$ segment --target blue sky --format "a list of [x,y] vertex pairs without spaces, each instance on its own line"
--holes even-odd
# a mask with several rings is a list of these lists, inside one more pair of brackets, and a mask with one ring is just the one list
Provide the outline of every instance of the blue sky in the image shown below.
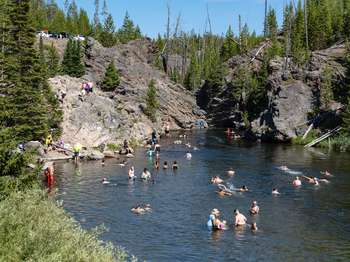
[[[238,30],[238,14],[242,15],[242,22],[247,22],[250,29],[255,31],[260,34],[263,30],[264,10],[264,0],[107,0],[107,4],[110,12],[114,18],[117,28],[121,25],[126,11],[128,11],[134,22],[139,25],[143,33],[151,37],[155,37],[159,33],[164,34],[166,25],[167,13],[167,3],[170,3],[172,26],[174,29],[177,15],[181,12],[181,29],[185,31],[189,31],[193,29],[198,33],[203,33],[205,28],[206,14],[206,6],[208,5],[212,26],[213,32],[219,34],[225,33],[229,24],[233,27],[236,33]],[[268,0],[269,5],[275,8],[277,12],[279,25],[281,24],[282,18],[283,7],[285,0]],[[76,0],[77,5],[87,10],[92,19],[94,11],[94,0]],[[59,5],[63,6],[64,0],[57,0]],[[102,6],[103,0],[100,0]]]

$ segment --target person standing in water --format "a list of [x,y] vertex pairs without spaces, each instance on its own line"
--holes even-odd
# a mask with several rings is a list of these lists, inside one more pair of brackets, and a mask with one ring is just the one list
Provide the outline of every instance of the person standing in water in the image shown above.
[[174,161],[172,167],[173,170],[177,170],[178,168],[178,166],[177,161]]
[[135,180],[134,166],[131,166],[128,172],[128,178],[131,180]]
[[257,206],[257,201],[253,201],[251,205],[250,210],[249,209],[250,214],[255,215],[259,213],[259,209],[260,211],[258,204]]
[[76,143],[73,148],[73,154],[75,155],[73,155],[75,163],[77,163],[79,159],[80,155],[80,152],[82,148],[81,144],[77,143]]
[[246,217],[242,214],[240,213],[238,209],[235,209],[234,212],[235,217],[234,220],[234,224],[237,228],[238,227],[246,225],[246,221],[247,221]]

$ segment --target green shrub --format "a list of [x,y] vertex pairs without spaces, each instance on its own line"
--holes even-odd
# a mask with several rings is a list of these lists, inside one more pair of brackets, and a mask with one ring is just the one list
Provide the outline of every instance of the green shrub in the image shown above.
[[0,261],[48,261],[52,262],[77,261],[127,261],[127,253],[119,248],[114,248],[111,243],[105,244],[97,239],[96,233],[88,232],[84,231],[74,220],[68,217],[62,208],[58,208],[52,200],[47,199],[47,195],[42,190],[31,190],[26,193],[20,192],[14,193],[0,203]]
[[317,138],[318,138],[319,135],[317,131],[315,130],[311,130],[308,135],[305,139],[302,139],[303,136],[299,136],[295,138],[292,139],[292,144],[299,145],[305,145],[311,142]]
[[122,146],[118,144],[114,144],[110,143],[111,144],[107,144],[107,148],[110,150],[115,151],[119,151],[122,147]]
[[156,89],[154,80],[151,80],[148,86],[148,88],[146,96],[146,106],[145,113],[153,123],[154,122],[156,121],[156,113],[159,107],[159,103],[157,99],[157,91]]

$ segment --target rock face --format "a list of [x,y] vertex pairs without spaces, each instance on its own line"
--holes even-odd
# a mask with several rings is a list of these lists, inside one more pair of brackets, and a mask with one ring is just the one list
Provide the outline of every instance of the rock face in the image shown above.
[[[250,128],[247,133],[253,137],[266,141],[288,141],[295,137],[304,133],[312,120],[311,115],[315,110],[315,108],[321,108],[324,112],[314,119],[314,126],[322,128],[333,128],[339,124],[339,117],[338,110],[342,105],[333,101],[326,107],[322,108],[320,96],[323,81],[325,76],[324,72],[328,67],[332,72],[332,82],[339,85],[343,82],[346,74],[346,68],[344,65],[344,57],[346,49],[344,45],[337,45],[325,50],[313,52],[309,63],[303,69],[289,62],[289,67],[285,71],[285,59],[278,57],[270,61],[268,68],[269,75],[267,82],[267,98],[266,105],[263,109],[259,117],[250,123]],[[203,109],[207,111],[207,118],[210,124],[221,127],[248,128],[247,123],[243,121],[243,115],[239,107],[240,101],[232,95],[232,89],[231,82],[234,77],[234,72],[238,65],[245,64],[251,71],[256,72],[260,70],[263,51],[252,62],[252,58],[260,48],[256,48],[251,54],[233,57],[227,63],[230,72],[226,78],[226,84],[218,90],[211,90],[209,86],[205,83],[201,89],[197,92],[197,102]]]
[[[114,143],[119,144],[125,139],[139,141],[143,140],[149,136],[154,128],[160,132],[165,121],[169,118],[171,129],[191,128],[197,119],[205,118],[202,111],[196,106],[195,97],[184,88],[171,82],[165,74],[152,66],[154,58],[154,50],[151,42],[147,39],[134,41],[125,45],[121,45],[111,48],[104,48],[96,41],[90,38],[85,52],[86,75],[79,79],[66,76],[58,76],[49,80],[51,86],[56,92],[59,98],[62,98],[62,93],[66,94],[61,103],[64,112],[63,131],[62,137],[65,143],[73,144],[78,142],[87,147],[96,147],[102,144]],[[102,91],[97,87],[103,78],[106,68],[112,60],[121,75],[121,85],[113,92],[107,93]],[[145,98],[148,85],[151,80],[155,81],[160,108],[157,113],[157,121],[153,124],[144,113],[145,106]],[[94,92],[87,95],[81,95],[81,86],[84,81],[90,81],[94,83]]]

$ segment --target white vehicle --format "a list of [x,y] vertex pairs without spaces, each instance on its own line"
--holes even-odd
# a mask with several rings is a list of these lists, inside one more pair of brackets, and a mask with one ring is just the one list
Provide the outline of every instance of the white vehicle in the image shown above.
[[52,37],[50,36],[52,35],[46,32],[42,31],[37,34],[38,36],[39,37],[48,38]]
[[85,37],[81,35],[76,35],[78,36],[74,36],[73,39],[73,40],[80,41],[85,41]]

